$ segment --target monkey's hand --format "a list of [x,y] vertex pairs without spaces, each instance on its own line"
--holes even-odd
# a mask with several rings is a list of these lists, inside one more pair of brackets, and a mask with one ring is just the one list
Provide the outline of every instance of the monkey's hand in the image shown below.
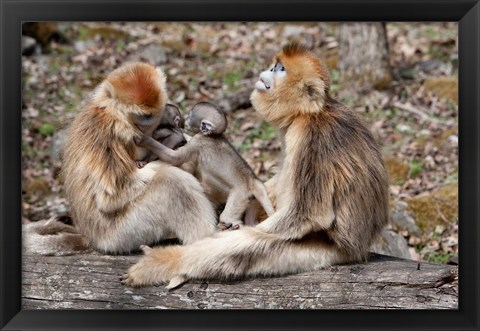
[[136,264],[129,268],[128,272],[121,277],[121,283],[128,286],[135,287],[162,284],[169,282],[166,288],[169,289],[173,289],[183,284],[189,280],[186,277],[178,273],[182,256],[181,251],[176,246],[172,246],[153,249],[148,246],[143,245],[139,247],[143,250],[145,255]]
[[135,161],[136,164],[139,169],[142,169],[148,162],[144,160],[138,160],[140,161]]

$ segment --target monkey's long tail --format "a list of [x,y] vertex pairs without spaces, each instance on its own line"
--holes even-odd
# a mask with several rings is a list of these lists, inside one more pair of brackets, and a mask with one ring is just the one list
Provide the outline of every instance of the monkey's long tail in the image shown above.
[[49,220],[43,220],[22,225],[23,235],[23,248],[26,253],[38,254],[48,256],[52,255],[57,256],[70,255],[84,253],[90,250],[88,243],[80,233],[72,226],[67,223],[69,220],[62,217],[53,217]]
[[299,240],[285,240],[275,235],[262,232],[256,228],[244,227],[239,230],[221,233],[212,238],[208,238],[186,246],[178,246],[181,259],[181,266],[178,275],[189,279],[227,279],[258,275],[281,275],[309,271],[335,264],[347,262],[347,256],[343,254],[332,244],[322,240],[321,235],[313,234]]

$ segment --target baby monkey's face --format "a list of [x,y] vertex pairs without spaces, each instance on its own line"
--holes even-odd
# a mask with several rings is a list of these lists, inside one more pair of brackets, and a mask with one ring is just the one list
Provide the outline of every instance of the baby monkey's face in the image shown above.
[[194,110],[193,108],[192,110],[188,115],[185,121],[184,128],[188,131],[195,134],[199,132],[200,132],[201,120],[202,120]]

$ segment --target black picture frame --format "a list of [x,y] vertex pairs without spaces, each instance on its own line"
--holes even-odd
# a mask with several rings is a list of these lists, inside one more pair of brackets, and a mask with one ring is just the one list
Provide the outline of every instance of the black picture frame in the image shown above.
[[[2,330],[36,330],[101,329],[124,330],[136,329],[187,330],[201,329],[208,330],[282,330],[347,329],[478,330],[480,326],[479,301],[480,234],[479,230],[480,112],[480,4],[474,0],[424,0],[420,1],[390,0],[379,1],[375,0],[358,1],[350,0],[300,1],[238,0],[231,1],[211,0],[139,0],[105,0],[101,1],[85,0],[0,0],[1,41],[0,46],[1,57],[0,160],[1,233],[0,326]],[[172,310],[165,311],[65,310],[21,310],[21,61],[21,21],[458,21],[459,25],[459,234],[460,281],[459,286],[459,310],[438,310],[419,311],[301,310],[281,311],[263,310],[218,310],[214,311]]]

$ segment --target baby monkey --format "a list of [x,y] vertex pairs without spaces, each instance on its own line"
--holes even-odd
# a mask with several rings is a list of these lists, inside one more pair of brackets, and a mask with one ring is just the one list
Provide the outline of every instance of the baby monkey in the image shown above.
[[[272,204],[268,197],[266,189],[262,182],[258,179],[251,168],[228,141],[223,134],[227,126],[227,120],[225,114],[213,104],[206,102],[200,102],[194,106],[185,122],[185,129],[195,134],[186,145],[175,150],[168,148],[151,137],[145,135],[136,140],[137,145],[149,149],[162,161],[178,166],[190,161],[196,164],[195,175],[201,182],[205,192],[212,202],[219,204],[225,203],[225,207],[219,218],[219,228],[224,229],[238,229],[242,223],[242,217],[255,198],[259,202],[269,216],[274,212]],[[255,220],[248,219],[244,222],[249,225],[254,225]]]
[[[185,145],[186,141],[182,128],[183,126],[183,121],[179,109],[175,105],[167,103],[165,107],[158,127],[153,131],[152,136],[153,138],[169,148],[174,149]],[[138,168],[143,168],[148,163],[158,159],[155,155],[150,152],[141,160],[135,161]]]

